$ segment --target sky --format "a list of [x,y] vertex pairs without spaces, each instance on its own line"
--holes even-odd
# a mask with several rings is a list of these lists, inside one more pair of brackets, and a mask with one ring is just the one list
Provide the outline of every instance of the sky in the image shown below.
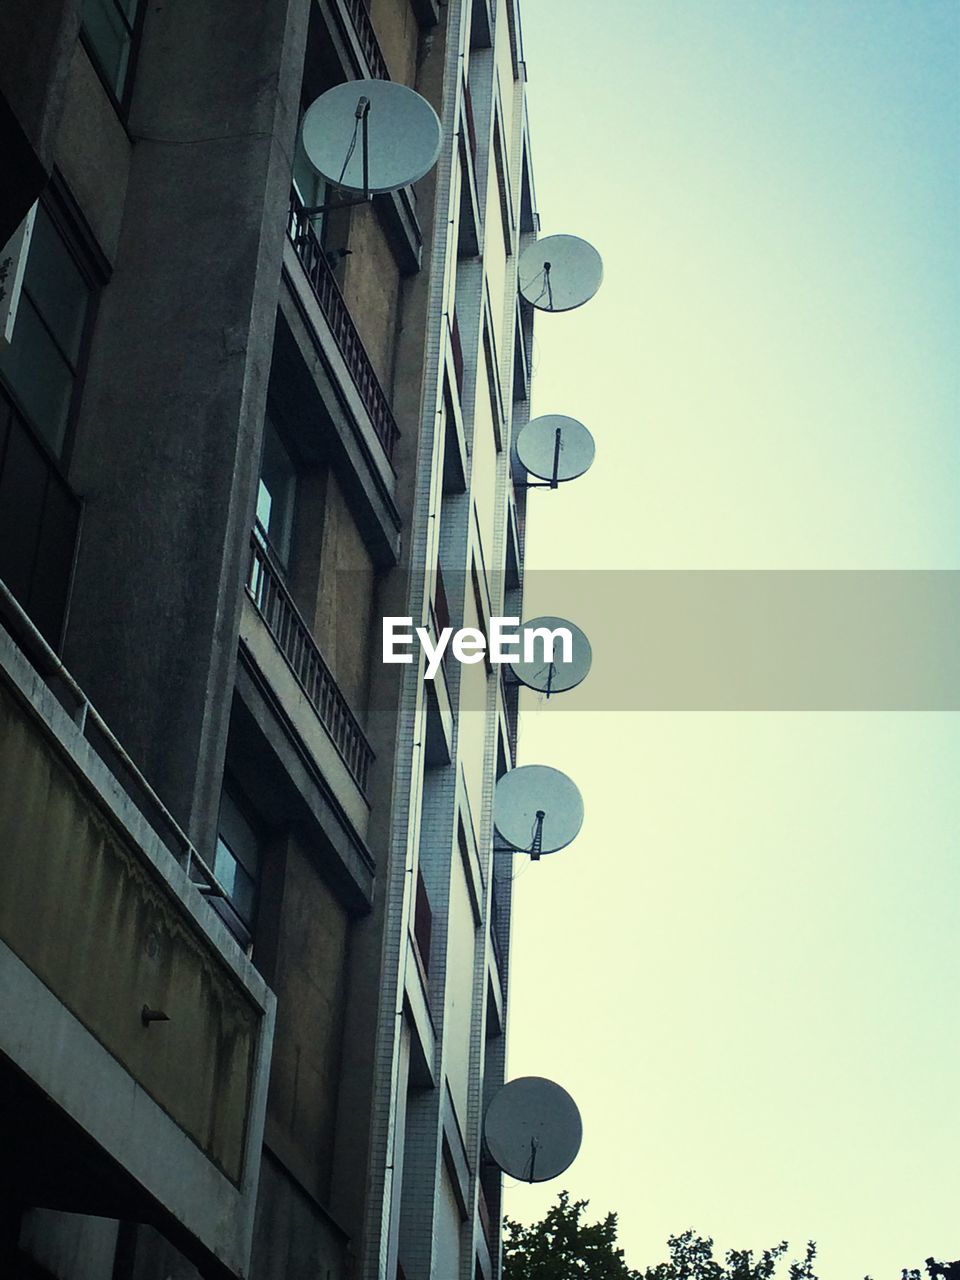
[[[597,462],[585,478],[530,497],[526,587],[535,611],[564,615],[565,575],[539,570],[622,571],[624,619],[643,632],[643,570],[960,570],[960,3],[954,0],[522,0],[535,175],[543,233],[582,234],[604,255],[604,286],[582,310],[538,319],[533,411],[580,417],[597,439]],[[519,762],[554,764],[578,782],[588,816],[576,843],[534,865],[517,859],[511,973],[510,1075],[545,1074],[571,1090],[586,1130],[579,1159],[556,1183],[508,1188],[507,1213],[532,1222],[565,1186],[597,1217],[615,1209],[628,1264],[641,1268],[663,1260],[667,1236],[692,1225],[726,1249],[817,1239],[822,1280],[891,1279],[930,1256],[959,1259],[960,897],[960,722],[955,712],[820,711],[706,711],[572,710],[525,695]],[[570,618],[589,631],[570,574]]]

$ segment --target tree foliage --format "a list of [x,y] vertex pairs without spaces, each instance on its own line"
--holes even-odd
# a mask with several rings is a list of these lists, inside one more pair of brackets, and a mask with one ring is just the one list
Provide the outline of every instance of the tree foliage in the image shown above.
[[[642,1272],[627,1267],[622,1249],[617,1244],[617,1214],[610,1213],[601,1221],[589,1225],[583,1218],[589,1201],[571,1201],[568,1192],[562,1191],[557,1202],[541,1221],[528,1227],[507,1219],[504,1247],[504,1280],[775,1280],[789,1246],[784,1241],[756,1255],[752,1250],[728,1250],[722,1262],[714,1258],[714,1242],[690,1229],[668,1239],[669,1259]],[[802,1258],[788,1262],[785,1280],[817,1280],[814,1265],[816,1246],[810,1241]]]
[[[669,1260],[641,1271],[629,1268],[617,1243],[617,1214],[610,1213],[601,1221],[591,1224],[583,1220],[588,1200],[571,1201],[568,1192],[561,1191],[557,1202],[542,1220],[528,1227],[509,1219],[505,1220],[504,1261],[504,1280],[818,1280],[814,1267],[817,1251],[815,1242],[809,1241],[802,1257],[785,1262],[790,1245],[783,1241],[759,1253],[749,1250],[727,1250],[721,1262],[714,1255],[714,1241],[689,1229],[668,1239]],[[932,1258],[927,1260],[928,1280],[960,1280],[960,1261],[951,1264],[937,1263]],[[902,1269],[901,1280],[922,1280],[919,1269]]]
[[571,1201],[567,1192],[562,1190],[558,1201],[540,1222],[528,1227],[508,1219],[505,1223],[506,1235],[504,1245],[504,1280],[640,1280],[644,1280],[640,1272],[629,1269],[623,1259],[623,1250],[617,1247],[617,1215],[611,1212],[600,1222],[589,1224],[582,1220],[588,1201]]

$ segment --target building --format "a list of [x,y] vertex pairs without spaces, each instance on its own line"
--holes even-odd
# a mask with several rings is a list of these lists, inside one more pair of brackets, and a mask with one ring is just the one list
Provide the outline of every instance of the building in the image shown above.
[[[437,681],[379,660],[379,618],[407,614],[434,627],[520,612],[525,496],[511,465],[511,438],[529,415],[531,312],[516,296],[516,256],[537,231],[524,96],[525,72],[515,0],[64,0],[5,0],[0,17],[0,288],[0,900],[0,1275],[81,1280],[251,1276],[259,1280],[471,1280],[499,1275],[500,1176],[481,1156],[481,1109],[503,1078],[510,908],[510,855],[493,853],[491,806],[494,779],[515,762],[517,698],[494,668],[446,666]],[[297,143],[302,110],[335,83],[393,77],[427,97],[444,124],[439,164],[419,183],[353,208],[305,213],[332,200]]]

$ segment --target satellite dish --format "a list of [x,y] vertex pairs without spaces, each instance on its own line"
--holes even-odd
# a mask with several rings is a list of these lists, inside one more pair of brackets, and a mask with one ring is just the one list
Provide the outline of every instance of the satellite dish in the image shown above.
[[531,1183],[547,1181],[560,1175],[570,1166],[578,1153],[582,1139],[582,1122],[578,1108],[569,1093],[556,1083],[540,1077],[522,1077],[509,1082],[496,1092],[487,1109],[483,1126],[484,1139],[488,1153],[498,1167],[513,1178]]
[[423,177],[437,162],[441,145],[441,124],[431,105],[412,89],[392,81],[373,79],[348,81],[325,92],[306,110],[301,127],[302,145],[311,164],[324,179],[342,189],[367,195],[391,192]]
[[[589,640],[582,630],[570,621],[558,617],[542,616],[523,623],[520,629],[520,658],[508,664],[520,683],[549,697],[553,694],[568,691],[578,686],[588,676],[592,662],[592,651]],[[571,638],[569,661],[563,657],[563,646],[559,637],[552,640],[535,633],[544,631],[553,632],[560,628],[568,630]],[[534,657],[529,662],[524,658],[532,642]],[[546,657],[547,645],[552,645],[552,658]]]
[[528,852],[535,861],[542,855],[556,852],[570,844],[578,834],[583,823],[584,809],[582,798],[576,785],[567,775],[549,766],[529,765],[516,768],[503,775],[496,784],[494,799],[494,823],[496,830],[509,848],[518,852]]
[[594,247],[579,237],[568,235],[554,235],[534,242],[522,253],[519,264],[519,289],[524,299],[537,309],[550,312],[563,312],[577,308],[593,297],[602,283],[603,273],[602,259]]
[[559,483],[577,478],[585,473],[593,463],[595,455],[594,439],[588,429],[576,419],[561,415],[545,415],[529,421],[521,430],[516,441],[517,456],[521,464],[529,473],[546,482],[554,489]]

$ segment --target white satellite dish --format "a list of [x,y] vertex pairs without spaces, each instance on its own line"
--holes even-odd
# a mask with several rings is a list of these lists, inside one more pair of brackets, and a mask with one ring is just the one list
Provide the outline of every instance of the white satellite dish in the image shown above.
[[582,798],[576,785],[567,775],[549,766],[528,765],[516,768],[503,775],[496,784],[494,799],[494,824],[497,832],[510,850],[530,853],[532,859],[561,850],[575,839],[583,823],[584,809]]
[[[592,650],[588,638],[580,628],[566,619],[550,616],[541,616],[523,623],[519,632],[521,657],[508,664],[520,683],[549,697],[576,687],[588,676],[592,662]],[[569,660],[564,658],[563,647],[559,637],[552,641],[541,633],[557,631],[560,627],[569,631],[571,639]],[[523,659],[532,640],[534,657],[529,661]],[[552,657],[546,657],[548,643],[552,646]]]
[[595,458],[595,443],[589,430],[576,419],[561,415],[545,415],[531,420],[519,432],[516,442],[517,458],[527,471],[553,488],[559,484],[579,477],[589,470]]
[[550,312],[563,312],[577,308],[593,297],[601,285],[603,277],[602,259],[594,247],[579,237],[568,235],[554,235],[534,242],[522,253],[519,264],[519,289],[524,299],[537,309]]
[[578,1108],[569,1093],[556,1083],[540,1077],[521,1077],[507,1083],[495,1094],[487,1109],[482,1128],[487,1151],[496,1165],[511,1177],[531,1183],[547,1181],[560,1175],[574,1162],[582,1141],[582,1122]]
[[441,124],[431,105],[411,88],[388,80],[351,80],[326,91],[306,110],[301,127],[302,144],[310,163],[324,179],[341,189],[367,196],[395,191],[423,177],[437,162],[441,145]]

